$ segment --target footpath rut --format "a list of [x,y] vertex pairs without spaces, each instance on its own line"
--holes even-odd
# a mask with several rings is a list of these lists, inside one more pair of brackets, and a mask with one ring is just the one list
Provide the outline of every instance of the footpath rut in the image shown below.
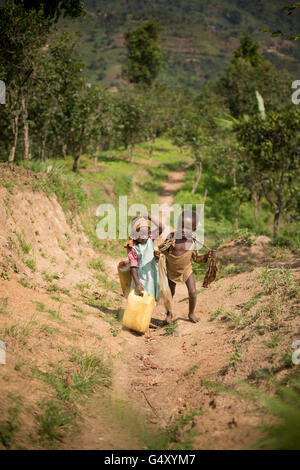
[[[125,330],[119,335],[122,351],[114,360],[114,370],[112,392],[109,398],[95,394],[89,401],[87,409],[88,413],[82,424],[80,433],[73,437],[65,447],[83,449],[117,449],[146,448],[150,443],[142,422],[153,428],[153,436],[158,428],[163,430],[175,423],[192,409],[198,411],[188,426],[194,433],[193,448],[219,449],[234,448],[239,449],[247,446],[256,441],[260,436],[256,428],[259,423],[260,416],[255,407],[229,396],[218,398],[215,392],[201,385],[202,380],[219,380],[219,372],[228,362],[228,358],[233,350],[234,339],[227,327],[209,321],[210,316],[217,308],[234,306],[240,302],[249,300],[253,294],[253,290],[249,287],[253,273],[243,273],[235,277],[240,287],[238,294],[225,296],[233,280],[222,279],[215,283],[208,289],[201,289],[201,282],[196,285],[199,293],[196,313],[201,319],[196,325],[188,321],[188,299],[185,285],[177,285],[174,301],[174,314],[178,321],[178,326],[172,335],[166,337],[164,328],[151,329],[144,337]],[[174,195],[183,182],[185,168],[171,173],[162,188],[160,203],[172,204]],[[106,256],[104,260],[109,278],[117,282],[116,260]],[[165,316],[163,306],[157,305],[153,316],[155,320],[163,320]]]

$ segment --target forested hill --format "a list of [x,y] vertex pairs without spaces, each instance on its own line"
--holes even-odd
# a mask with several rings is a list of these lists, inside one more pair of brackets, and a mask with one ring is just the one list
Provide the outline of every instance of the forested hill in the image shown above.
[[120,75],[125,58],[125,49],[123,43],[123,33],[140,22],[154,17],[163,27],[162,38],[166,56],[166,67],[160,78],[171,84],[177,83],[191,87],[207,80],[213,80],[219,77],[231,57],[233,51],[238,45],[239,38],[243,32],[248,31],[252,37],[260,42],[262,55],[281,70],[287,70],[295,80],[300,77],[300,41],[290,42],[261,31],[268,26],[271,31],[281,30],[288,36],[296,32],[300,17],[300,10],[289,16],[280,9],[289,3],[283,0],[216,0],[212,1],[200,0],[84,0],[89,14],[72,24],[71,28],[82,32],[80,52],[82,58],[87,67],[88,78],[93,82],[100,82],[112,86],[122,83]]

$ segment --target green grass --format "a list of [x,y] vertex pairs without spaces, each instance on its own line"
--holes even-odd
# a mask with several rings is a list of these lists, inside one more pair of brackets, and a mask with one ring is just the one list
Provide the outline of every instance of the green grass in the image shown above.
[[[32,368],[33,377],[39,379],[52,389],[56,396],[48,400],[43,400],[40,404],[41,413],[36,416],[38,427],[39,440],[43,446],[52,448],[56,446],[58,442],[62,441],[68,431],[74,430],[79,416],[79,411],[78,404],[83,403],[88,396],[99,386],[106,387],[110,387],[111,383],[111,366],[102,356],[88,353],[79,349],[74,348],[71,352],[67,360],[62,360],[45,372],[37,368]],[[43,330],[45,334],[52,334],[57,332],[52,329],[50,330],[48,326]]]
[[5,328],[1,330],[3,336],[12,338],[22,345],[25,345],[27,342],[27,338],[29,335],[32,329],[36,324],[36,322],[32,319],[28,321],[23,323],[18,323]]
[[18,281],[23,287],[27,288],[31,287],[30,286],[29,282],[24,279],[21,279]]
[[37,416],[38,428],[38,432],[41,442],[44,442],[47,446],[55,443],[62,440],[67,432],[71,427],[74,422],[75,416],[73,411],[62,403],[53,399],[49,399],[51,400],[41,402],[39,406],[42,411],[42,413]]
[[14,442],[14,437],[20,426],[20,421],[19,417],[20,411],[20,406],[13,406],[8,409],[8,419],[4,421],[0,420],[0,441],[5,448],[10,449]]
[[173,335],[174,332],[178,326],[178,320],[176,319],[172,320],[164,327],[165,332],[164,335],[167,336]]
[[266,420],[264,416],[264,422],[259,428],[264,431],[265,437],[250,447],[255,448],[271,450],[298,450],[300,447],[300,371],[299,366],[294,365],[292,373],[284,378],[283,381],[278,381],[271,375],[262,374],[267,384],[260,388],[253,387],[244,382],[239,384],[239,387],[235,386],[224,386],[223,384],[208,382],[204,382],[201,384],[220,393],[228,393],[244,400],[248,400],[253,402],[268,415],[273,417],[272,424],[265,424]]
[[22,250],[23,254],[29,254],[32,248],[32,245],[28,242],[27,242],[25,238],[24,233],[21,234],[17,233],[16,233],[19,244]]
[[36,264],[35,260],[31,258],[26,258],[28,259],[24,259],[24,262],[28,268],[30,268],[34,273],[36,270]]
[[102,259],[100,258],[93,260],[90,261],[89,266],[91,268],[95,270],[100,270],[98,271],[104,272],[105,270],[105,265]]

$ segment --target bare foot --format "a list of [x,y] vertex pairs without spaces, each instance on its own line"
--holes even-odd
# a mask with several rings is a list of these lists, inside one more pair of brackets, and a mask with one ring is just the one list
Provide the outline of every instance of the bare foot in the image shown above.
[[166,318],[166,323],[169,324],[173,318],[173,316],[172,312],[168,312]]
[[189,320],[194,323],[197,323],[199,320],[199,318],[194,315],[194,313],[190,314],[189,315]]

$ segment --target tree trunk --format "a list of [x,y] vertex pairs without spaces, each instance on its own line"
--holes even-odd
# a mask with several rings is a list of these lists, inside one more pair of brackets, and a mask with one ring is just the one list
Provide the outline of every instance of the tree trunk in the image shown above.
[[28,116],[28,112],[25,98],[22,95],[22,101],[21,99],[23,113],[22,114],[23,118],[24,134],[24,160],[32,159],[31,158],[30,146],[29,131]]
[[13,164],[14,161],[17,144],[18,138],[18,128],[19,118],[19,114],[18,114],[11,120],[13,133],[14,138],[12,146],[10,151],[9,158],[8,160],[9,164]]
[[77,172],[78,166],[78,161],[80,157],[80,156],[79,152],[74,158],[72,170],[73,172]]
[[206,188],[205,190],[203,200],[203,205],[205,205],[207,196],[207,192],[208,192]]
[[67,145],[65,144],[64,143],[62,149],[63,157],[66,158],[67,152]]
[[234,230],[237,231],[239,227],[239,217],[240,207],[240,203],[238,202],[235,209],[235,215]]
[[130,147],[130,163],[133,163],[134,159],[134,153],[135,143],[135,139],[133,136],[132,139]]
[[279,225],[280,215],[280,211],[278,210],[277,209],[274,215],[274,218],[273,233],[274,238],[277,238],[278,234]]
[[196,179],[192,189],[191,193],[194,194],[197,188],[201,178],[202,172],[202,160],[198,157],[196,157],[195,167],[196,169]]
[[43,136],[42,143],[41,154],[40,159],[43,161],[45,161],[45,152],[46,142],[47,138],[48,130],[46,129]]
[[154,148],[155,140],[156,140],[154,136],[151,139],[149,148],[149,152],[150,162],[152,163],[153,152]]

